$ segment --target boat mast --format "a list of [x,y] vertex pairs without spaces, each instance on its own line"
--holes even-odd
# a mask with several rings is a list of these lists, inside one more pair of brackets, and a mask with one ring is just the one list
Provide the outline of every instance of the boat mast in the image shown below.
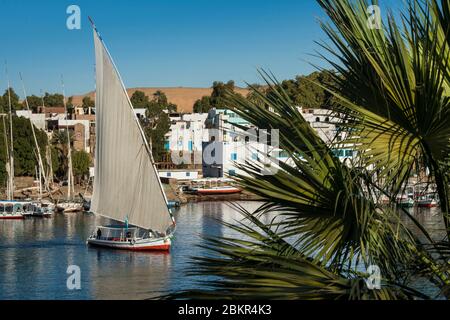
[[6,192],[7,200],[12,200],[10,192],[11,192],[10,181],[9,176],[10,176],[9,157],[9,146],[7,132],[6,125],[5,116],[2,115],[3,126],[5,142],[6,154],[6,171],[8,176],[7,183],[7,188]]
[[[25,102],[27,110],[30,114],[30,123],[34,140],[36,150],[39,169],[39,172],[44,172],[44,170],[42,158],[39,145],[37,139],[34,126],[31,117],[31,113],[28,101],[24,83],[21,72],[19,75],[22,85]],[[42,187],[41,174],[39,174],[40,194],[42,198]],[[48,186],[47,180],[44,174],[44,184],[47,189]]]
[[[51,151],[50,144],[48,144],[46,148],[46,159],[48,167],[49,168],[47,173],[46,175],[47,177],[46,182],[47,184],[46,189],[49,190],[49,194],[52,199],[52,196],[50,190],[51,185],[53,185],[53,171],[51,155]],[[45,108],[45,103],[44,96],[42,90],[41,91],[41,96],[43,112],[44,112]]]
[[65,89],[64,85],[63,76],[61,76],[61,81],[63,98],[63,102],[65,111],[66,125],[67,136],[68,142],[68,199],[71,200],[72,198],[72,192],[74,191],[73,172],[72,163],[71,148],[71,144],[69,130],[68,115],[66,99],[65,93]]
[[8,200],[13,200],[14,198],[14,154],[13,133],[12,112],[11,93],[9,76],[8,75],[7,63],[5,60],[5,70],[7,81],[8,100],[9,112],[9,125],[10,129],[9,160],[9,191]]

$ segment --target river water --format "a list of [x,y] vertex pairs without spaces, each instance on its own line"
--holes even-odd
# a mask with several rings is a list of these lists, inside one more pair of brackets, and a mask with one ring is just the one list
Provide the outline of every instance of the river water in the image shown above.
[[[239,214],[225,202],[204,202],[189,204],[176,211],[177,229],[170,254],[164,253],[142,253],[93,248],[86,246],[85,240],[95,229],[95,225],[109,225],[112,221],[90,214],[81,213],[69,214],[55,214],[52,218],[0,221],[0,300],[7,299],[145,299],[182,289],[194,288],[193,279],[185,276],[190,256],[203,256],[207,254],[204,249],[198,247],[202,242],[201,235],[222,236],[235,236],[231,231],[218,223],[216,219],[231,222],[242,218]],[[435,234],[441,233],[441,221],[437,212],[427,210],[414,213]],[[81,274],[81,288],[73,290],[67,288],[67,268],[72,265],[79,266]],[[248,209],[256,209],[258,203],[242,203]]]

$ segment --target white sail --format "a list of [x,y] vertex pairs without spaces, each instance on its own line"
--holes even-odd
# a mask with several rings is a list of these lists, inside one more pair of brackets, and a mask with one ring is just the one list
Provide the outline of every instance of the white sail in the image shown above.
[[134,112],[133,108],[119,74],[103,42],[94,29],[94,37],[96,61],[96,141],[94,187],[91,209],[94,213],[123,222],[128,218],[129,224],[143,228],[161,232],[165,232],[173,223],[167,205],[167,201],[152,158],[150,149]]

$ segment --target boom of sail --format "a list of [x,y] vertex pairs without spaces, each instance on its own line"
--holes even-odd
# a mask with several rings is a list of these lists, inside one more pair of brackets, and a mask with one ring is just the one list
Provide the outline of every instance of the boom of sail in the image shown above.
[[107,49],[94,27],[94,36],[96,63],[96,126],[95,173],[91,212],[119,221],[123,222],[127,219],[130,224],[144,229],[165,232],[173,223],[168,207],[167,202],[153,159],[152,154],[120,76]]

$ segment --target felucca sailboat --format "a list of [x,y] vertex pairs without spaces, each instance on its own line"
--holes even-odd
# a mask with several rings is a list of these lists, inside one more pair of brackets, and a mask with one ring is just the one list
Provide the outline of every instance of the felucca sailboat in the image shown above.
[[96,65],[96,134],[95,169],[91,207],[93,213],[121,222],[121,226],[97,227],[93,235],[88,238],[88,244],[118,249],[133,250],[169,250],[171,245],[171,238],[175,229],[175,222],[167,206],[167,200],[155,166],[151,150],[139,121],[135,114],[127,92],[116,67],[105,45],[93,22]]

